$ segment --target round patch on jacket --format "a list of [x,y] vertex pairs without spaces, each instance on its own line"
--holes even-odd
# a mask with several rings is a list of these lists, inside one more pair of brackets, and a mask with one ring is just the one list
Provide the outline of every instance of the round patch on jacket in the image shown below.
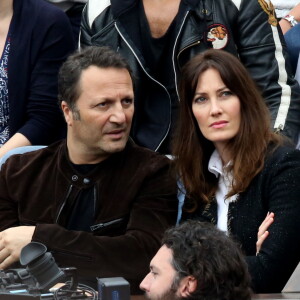
[[211,43],[211,47],[215,49],[221,49],[225,48],[227,44],[229,39],[228,35],[228,31],[226,27],[224,25],[220,24],[214,24],[208,27],[207,36],[206,38],[208,43]]

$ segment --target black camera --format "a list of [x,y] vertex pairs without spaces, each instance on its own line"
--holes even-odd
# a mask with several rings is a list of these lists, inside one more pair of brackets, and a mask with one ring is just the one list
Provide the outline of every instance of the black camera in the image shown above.
[[[98,299],[98,296],[95,290],[88,286],[78,283],[76,268],[59,268],[56,263],[51,253],[47,251],[46,246],[40,243],[32,242],[21,249],[20,260],[20,264],[26,268],[11,269],[5,270],[0,270],[0,300],[29,300],[33,299],[38,300],[71,300],[69,299],[84,300],[88,299],[93,300]],[[112,278],[97,278],[98,284],[99,299],[102,300],[130,300],[130,287],[128,282],[122,277],[114,277]],[[48,290],[58,283],[64,283],[64,285],[56,289]]]
[[[78,288],[77,273],[75,268],[59,268],[56,263],[51,253],[47,251],[46,246],[40,243],[35,242],[31,242],[21,250],[20,259],[20,264],[27,268],[0,270],[0,300],[44,299],[75,299],[79,300],[84,299],[96,299],[96,294],[94,290],[88,287],[87,286],[88,291]],[[66,283],[63,287],[59,288],[52,293],[48,290],[58,283]]]

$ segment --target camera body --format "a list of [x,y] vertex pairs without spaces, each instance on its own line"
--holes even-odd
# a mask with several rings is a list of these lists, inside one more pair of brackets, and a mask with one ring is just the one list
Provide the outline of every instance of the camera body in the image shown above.
[[40,243],[31,242],[21,250],[20,259],[20,264],[27,267],[25,268],[21,268],[4,270],[0,270],[0,300],[10,300],[33,299],[37,300],[41,299],[46,300],[55,298],[53,293],[48,290],[56,284],[61,283],[68,282],[68,291],[62,290],[60,294],[61,299],[86,299],[89,297],[77,290],[77,284],[78,286],[76,268],[59,268],[56,263],[51,253],[47,251],[46,246]]
[[128,282],[124,278],[120,277],[115,277],[111,278],[97,278],[98,288],[98,299],[101,300],[130,300],[130,286]]
[[[0,270],[0,300],[52,300],[56,299],[69,300],[78,300],[97,299],[97,293],[92,288],[78,284],[76,268],[59,268],[56,263],[51,253],[47,251],[46,246],[40,243],[35,242],[31,242],[21,250],[20,264],[26,268],[21,268],[4,270]],[[130,285],[123,277],[114,277],[112,278],[97,278],[99,300],[130,300]],[[52,287],[58,283],[65,283],[64,286],[53,291]]]
[[[27,269],[18,269],[9,269],[5,271],[1,270],[0,273],[0,300],[27,300],[31,299],[40,300],[40,299],[47,300],[51,300],[55,299],[54,292],[48,289],[42,288],[40,284],[35,277],[30,274]],[[77,289],[76,290],[77,284],[76,282],[73,286],[68,288],[67,292],[62,291],[60,294],[59,299],[70,300],[68,299],[85,300],[91,298]],[[60,282],[64,282],[70,279],[72,283],[73,275],[76,279],[76,268],[64,268],[59,269],[60,275],[58,280],[56,283]],[[49,282],[53,282],[53,278],[49,277]]]

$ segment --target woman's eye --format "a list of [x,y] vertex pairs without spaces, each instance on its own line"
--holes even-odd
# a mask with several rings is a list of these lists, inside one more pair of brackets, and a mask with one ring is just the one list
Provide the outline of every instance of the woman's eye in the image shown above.
[[197,103],[201,103],[205,101],[207,99],[204,97],[199,97],[195,98],[194,102]]
[[221,94],[221,96],[223,96],[227,97],[233,95],[233,93],[232,92],[228,90],[229,91],[223,91]]

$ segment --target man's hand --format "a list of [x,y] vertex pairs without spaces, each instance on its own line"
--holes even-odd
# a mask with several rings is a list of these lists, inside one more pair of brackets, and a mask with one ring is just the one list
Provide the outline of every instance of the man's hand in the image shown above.
[[0,269],[5,269],[15,262],[19,261],[21,249],[26,245],[31,242],[32,238],[35,228],[35,226],[19,226],[17,227],[13,227],[0,232]]
[[256,255],[258,254],[264,241],[265,241],[269,234],[268,227],[273,223],[274,219],[274,213],[269,211],[265,219],[260,226],[258,232],[257,236],[256,249]]

